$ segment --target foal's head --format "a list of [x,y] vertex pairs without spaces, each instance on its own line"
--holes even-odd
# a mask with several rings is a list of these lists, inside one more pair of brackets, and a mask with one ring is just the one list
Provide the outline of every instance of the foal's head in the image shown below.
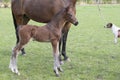
[[108,23],[105,27],[104,25],[104,28],[112,28],[113,24],[112,23]]
[[69,22],[75,25],[76,27],[78,24],[78,22],[75,16],[75,14],[71,7],[69,7],[71,6],[67,7],[63,10],[65,10],[64,13],[65,11],[65,16],[64,16],[67,22]]

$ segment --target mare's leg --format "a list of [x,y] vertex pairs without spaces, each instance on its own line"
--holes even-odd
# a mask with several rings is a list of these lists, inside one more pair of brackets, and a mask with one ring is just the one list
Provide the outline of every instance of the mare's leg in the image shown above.
[[61,67],[60,67],[59,54],[59,41],[55,40],[54,40],[50,43],[52,43],[53,50],[54,62],[54,71],[57,77],[58,75],[59,77],[59,73],[58,70],[61,71],[63,71]]
[[[61,48],[62,38],[61,36],[59,43],[59,52],[61,53]],[[62,63],[62,59],[61,56],[62,54],[59,54],[59,59]]]
[[[64,60],[68,60],[68,56],[66,54],[66,45],[68,32],[71,25],[70,23],[66,23],[62,31],[61,44],[62,42],[62,50],[61,54],[63,55],[64,59]],[[59,45],[60,45],[60,44],[59,43]]]
[[[18,29],[19,25],[26,25],[30,19],[25,15],[18,15],[20,16],[14,15],[12,12],[14,24],[15,28],[17,41],[15,42],[18,43],[19,42],[18,31],[19,27]],[[24,47],[23,49],[21,49],[22,54],[26,54],[25,53]]]

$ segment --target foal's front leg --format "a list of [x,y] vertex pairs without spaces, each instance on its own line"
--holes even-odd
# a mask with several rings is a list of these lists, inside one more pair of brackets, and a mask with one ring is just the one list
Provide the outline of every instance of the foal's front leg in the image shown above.
[[63,71],[61,67],[60,67],[59,54],[59,41],[55,40],[53,41],[52,42],[53,51],[54,61],[54,71],[57,77],[58,75],[59,77],[59,72],[57,71],[61,71],[62,72]]

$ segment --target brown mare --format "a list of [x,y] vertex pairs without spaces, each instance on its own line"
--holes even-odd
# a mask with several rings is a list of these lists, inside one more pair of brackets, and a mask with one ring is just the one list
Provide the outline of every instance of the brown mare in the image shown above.
[[[76,11],[75,8],[76,0],[53,0],[55,1],[51,0],[12,0],[12,12],[15,28],[16,32],[17,44],[19,41],[18,32],[17,27],[20,25],[24,25],[28,23],[30,19],[31,19],[38,22],[46,23],[50,22],[51,18],[57,13],[64,7],[67,5],[70,5],[71,7],[71,11],[74,12],[75,15]],[[62,38],[60,40],[59,49],[60,51],[61,45],[62,43],[62,50],[61,54],[63,55],[65,61],[66,60],[69,58],[66,56],[66,42],[69,29],[71,25],[69,22],[66,22],[65,25],[62,26],[65,26],[62,31],[62,36],[61,36]],[[24,54],[25,54],[24,48],[21,50],[23,55]]]
[[51,42],[53,50],[54,62],[54,71],[56,75],[56,76],[60,76],[59,75],[58,69],[60,71],[62,71],[62,68],[60,67],[59,54],[59,41],[61,37],[61,33],[64,26],[63,25],[67,22],[69,22],[75,25],[79,24],[78,23],[78,22],[75,17],[73,13],[71,12],[69,7],[65,8],[64,8],[58,13],[53,17],[49,23],[41,27],[30,25],[21,25],[18,30],[19,39],[20,39],[18,43],[13,50],[12,56],[10,61],[10,65],[9,66],[12,71],[13,72],[19,74],[21,74],[18,71],[17,66],[17,62],[16,60],[18,53],[23,47],[24,46],[29,42],[31,38],[35,40],[35,41],[44,42]]

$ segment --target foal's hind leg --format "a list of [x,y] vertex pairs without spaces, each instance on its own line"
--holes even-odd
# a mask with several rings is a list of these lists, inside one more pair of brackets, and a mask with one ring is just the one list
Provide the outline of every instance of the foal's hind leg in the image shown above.
[[[30,20],[26,15],[22,15],[22,14],[18,16],[13,14],[12,12],[14,24],[15,28],[17,41],[15,42],[18,43],[19,41],[18,31],[19,27],[18,29],[19,25],[26,25],[29,21]],[[22,55],[26,54],[25,53],[25,52],[24,48],[21,49]]]
[[[28,23],[30,19],[25,15],[23,15],[23,20],[22,24],[25,25]],[[26,54],[26,53],[24,48],[21,49],[22,55]]]
[[19,75],[20,75],[20,74],[17,67],[17,59],[18,53],[22,48],[24,46],[18,43],[18,45],[15,45],[17,46],[13,49],[11,58],[10,62],[9,67],[11,70],[13,72]]
[[[9,67],[11,70],[13,72],[19,75],[21,74],[18,72],[17,63],[17,58],[18,52],[22,49],[24,45],[28,43],[30,39],[30,36],[28,36],[24,34],[23,38],[20,38],[23,40],[20,40],[20,41],[13,50],[12,53],[12,54]],[[21,37],[22,37],[22,36],[21,35]]]

